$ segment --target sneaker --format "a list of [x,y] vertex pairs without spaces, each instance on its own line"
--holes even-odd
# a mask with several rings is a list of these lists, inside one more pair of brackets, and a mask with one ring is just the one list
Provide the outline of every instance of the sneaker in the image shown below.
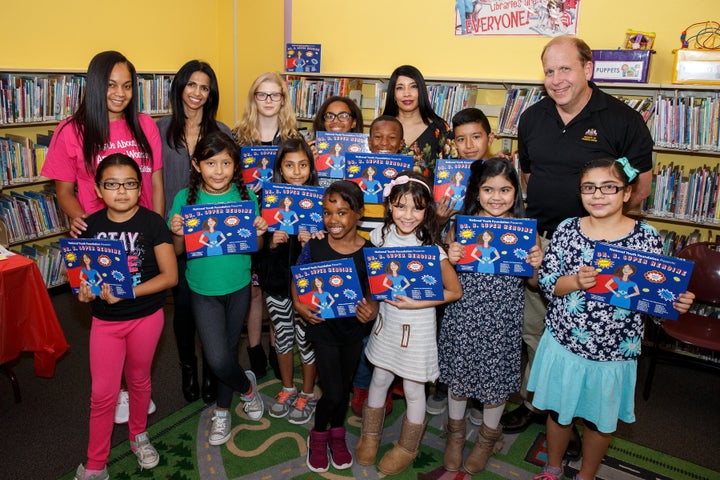
[[483,416],[483,412],[480,410],[474,407],[470,407],[469,409],[469,413],[468,417],[471,423],[476,426],[480,426],[482,424]]
[[249,398],[241,395],[241,399],[245,402],[243,408],[244,412],[248,415],[249,418],[256,421],[262,418],[264,411],[264,404],[257,386],[257,381],[255,375],[251,370],[247,370],[245,373],[250,381],[252,387],[253,397]]
[[208,441],[209,445],[217,446],[225,444],[229,440],[231,433],[231,421],[230,412],[227,410],[215,410],[214,415],[212,418],[212,426]]
[[541,471],[541,473],[533,477],[533,480],[563,480],[563,472],[562,468],[552,467],[546,464]]
[[351,409],[354,414],[359,417],[362,417],[362,410],[365,403],[368,397],[369,389],[365,388],[353,387],[353,394],[351,402]]
[[305,424],[310,420],[315,410],[317,402],[317,399],[314,394],[310,396],[300,393],[298,396],[292,406],[292,410],[288,416],[288,422],[295,424]]
[[307,447],[308,445],[306,460],[307,465],[310,470],[317,473],[327,472],[329,468],[328,443],[330,433],[329,431],[321,432],[311,430],[307,440]]
[[276,401],[269,409],[269,415],[274,418],[283,418],[287,416],[292,409],[292,406],[298,395],[297,389],[293,389],[289,391],[282,388],[275,397]]
[[[107,471],[107,467],[104,467],[100,473],[91,475],[86,480],[109,480],[109,475]],[[77,469],[73,480],[85,480],[85,468],[81,463]]]
[[436,392],[428,397],[426,404],[426,410],[428,414],[433,415],[439,415],[443,413],[447,408],[447,392]]
[[[115,412],[114,423],[119,424],[127,423],[129,419],[129,393],[125,390],[121,390],[119,394],[117,399]],[[156,405],[151,398],[148,408],[148,415],[154,413],[157,409]]]
[[138,459],[138,463],[142,469],[150,469],[158,465],[160,458],[158,453],[149,440],[147,432],[144,432],[135,436],[135,442],[130,442],[134,453]]

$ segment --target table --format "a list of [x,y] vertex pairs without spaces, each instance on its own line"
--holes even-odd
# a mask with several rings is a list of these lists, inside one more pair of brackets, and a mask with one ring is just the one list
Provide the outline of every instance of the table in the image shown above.
[[69,348],[39,270],[33,261],[20,255],[14,255],[0,261],[0,364],[4,366],[13,383],[16,401],[19,401],[19,388],[15,376],[6,364],[19,356],[21,352],[34,351],[34,367],[36,376],[49,378],[54,375],[56,362]]

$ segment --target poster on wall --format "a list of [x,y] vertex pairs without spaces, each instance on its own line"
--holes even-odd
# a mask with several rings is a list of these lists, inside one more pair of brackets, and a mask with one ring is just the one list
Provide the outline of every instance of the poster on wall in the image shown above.
[[545,36],[576,35],[580,8],[580,0],[455,0],[455,36],[483,36],[506,35]]

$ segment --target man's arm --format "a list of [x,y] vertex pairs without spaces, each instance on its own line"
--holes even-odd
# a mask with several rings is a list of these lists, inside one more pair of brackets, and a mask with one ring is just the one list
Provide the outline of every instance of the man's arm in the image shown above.
[[647,198],[651,192],[652,170],[647,171],[639,174],[635,183],[633,184],[631,196],[628,202],[628,207],[631,211],[638,210],[643,200]]

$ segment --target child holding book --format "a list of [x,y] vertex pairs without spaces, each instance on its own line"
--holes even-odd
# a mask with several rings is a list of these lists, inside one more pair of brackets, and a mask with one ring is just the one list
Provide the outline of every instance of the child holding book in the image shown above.
[[95,193],[108,206],[82,219],[85,225],[82,238],[124,238],[126,253],[134,259],[133,268],[137,270],[133,287],[135,299],[121,299],[114,296],[108,283],[101,283],[98,294],[88,282],[81,283],[78,295],[79,301],[91,303],[92,321],[89,343],[91,377],[92,377],[87,465],[76,468],[75,480],[95,479],[102,480],[109,478],[106,465],[110,450],[116,400],[120,391],[121,378],[124,374],[129,394],[129,419],[128,423],[131,448],[141,468],[154,468],[159,462],[159,455],[150,442],[147,432],[147,414],[151,393],[151,367],[154,353],[164,325],[165,290],[177,284],[177,269],[171,236],[162,217],[139,204],[142,187],[142,174],[137,162],[125,154],[111,154],[103,159],[95,170]]
[[[101,198],[97,197],[94,187],[94,177],[97,165],[105,157],[114,153],[126,154],[138,162],[142,173],[142,189],[138,204],[161,215],[165,213],[162,167],[162,149],[158,129],[150,116],[139,113],[137,78],[135,67],[124,55],[116,51],[104,51],[94,56],[88,67],[85,92],[77,111],[69,118],[60,122],[52,138],[41,175],[55,180],[56,195],[61,208],[71,220],[70,235],[77,238],[87,227],[85,217],[105,207]],[[127,391],[121,390],[117,400],[116,423],[128,422],[128,402]],[[151,399],[149,413],[155,412],[155,406]]]
[[[313,128],[314,132],[322,131],[337,132],[347,132],[362,133],[364,130],[362,112],[359,107],[354,101],[347,97],[337,96],[331,96],[324,101],[319,108],[313,120]],[[318,154],[315,144],[315,138],[307,142],[316,158]]]
[[[316,472],[326,472],[331,464],[338,469],[346,469],[352,467],[353,459],[346,446],[344,421],[347,413],[347,400],[350,390],[350,383],[356,368],[362,347],[362,340],[366,336],[367,324],[377,316],[378,304],[366,295],[357,303],[356,317],[322,319],[319,309],[300,302],[293,283],[292,292],[294,307],[308,324],[307,335],[315,350],[317,370],[323,394],[317,405],[314,427],[311,431],[308,440],[307,466],[310,470]],[[323,200],[323,214],[327,235],[320,235],[306,243],[297,261],[298,265],[352,257],[361,285],[366,286],[368,282],[363,247],[371,247],[371,243],[358,234],[357,225],[363,214],[363,194],[357,184],[340,179],[327,187]]]
[[[499,423],[506,402],[510,394],[518,390],[520,385],[520,370],[522,315],[524,299],[524,278],[507,275],[496,275],[484,269],[477,272],[458,273],[464,296],[445,308],[440,328],[439,345],[440,381],[449,386],[447,436],[442,466],[449,471],[458,471],[461,465],[473,476],[483,470],[490,456],[502,447],[502,428]],[[461,214],[485,217],[524,217],[524,208],[518,174],[511,164],[503,158],[492,158],[484,162],[478,161],[473,163]],[[466,439],[465,411],[468,398],[478,399],[483,405],[482,421],[472,450],[463,463],[463,451]],[[454,221],[444,241],[449,244],[448,257],[451,264],[456,265],[465,255],[465,247],[456,241]],[[529,250],[526,261],[536,269],[541,265],[542,252],[538,243]],[[481,233],[477,243],[489,241],[488,231]],[[528,282],[537,286],[537,269]],[[483,251],[482,258],[486,258],[489,252]]]
[[[620,159],[605,158],[589,161],[582,170],[579,191],[587,216],[570,218],[560,223],[551,240],[539,273],[539,286],[550,302],[545,320],[546,328],[537,350],[528,382],[528,390],[534,391],[533,406],[549,412],[547,423],[548,463],[535,480],[563,479],[562,460],[570,438],[573,419],[579,416],[584,422],[582,465],[575,479],[594,479],[619,421],[634,422],[634,400],[637,366],[644,326],[642,314],[585,298],[584,291],[596,285],[598,272],[589,263],[597,241],[646,252],[661,253],[661,245],[656,230],[645,222],[625,216],[622,209],[630,199],[638,171],[624,157]],[[687,312],[695,296],[687,291],[672,306],[680,313]]]
[[[243,325],[248,309],[251,275],[249,253],[196,258],[187,261],[186,276],[191,293],[191,304],[197,323],[197,329],[207,362],[218,380],[217,391],[217,401],[208,442],[212,445],[221,445],[227,442],[231,434],[230,408],[234,391],[240,392],[244,411],[252,420],[260,420],[264,410],[263,402],[257,389],[256,378],[251,370],[244,372],[239,363],[237,350]],[[171,208],[169,224],[174,237],[175,251],[178,255],[184,251],[183,218],[180,213],[183,205],[224,203],[253,200],[258,216],[252,221],[258,236],[258,245],[262,246],[262,235],[267,229],[267,222],[260,216],[255,193],[244,186],[240,166],[241,162],[239,150],[231,138],[219,130],[208,134],[198,142],[193,155],[189,187],[178,192]]]
[[[274,331],[275,345],[282,388],[275,397],[275,403],[269,408],[269,416],[276,418],[288,418],[289,423],[302,424],[310,420],[316,407],[317,400],[314,394],[314,388],[316,373],[314,351],[307,338],[305,322],[296,318],[290,288],[292,281],[290,266],[295,264],[303,246],[310,238],[310,232],[301,229],[296,235],[292,235],[281,229],[265,233],[264,246],[255,265],[264,291],[266,305]],[[311,150],[303,139],[292,138],[281,143],[276,158],[273,177],[275,183],[317,186],[318,176]],[[300,354],[303,384],[301,392],[298,393],[293,380],[294,374],[293,350],[296,343]]]
[[392,475],[402,472],[417,456],[425,427],[425,382],[437,380],[438,374],[435,306],[454,301],[461,297],[462,291],[457,275],[440,246],[439,230],[432,191],[425,178],[416,173],[406,172],[398,176],[385,187],[384,204],[386,209],[384,225],[371,233],[371,242],[377,247],[403,247],[427,245],[437,246],[440,261],[444,298],[440,300],[417,300],[398,294],[391,300],[381,301],[379,314],[366,349],[367,358],[375,366],[367,402],[364,406],[361,435],[356,454],[359,464],[374,465],[382,433],[386,396],[395,375],[402,378],[407,410],[402,420],[402,428],[398,442],[381,460],[378,467],[383,474]]

